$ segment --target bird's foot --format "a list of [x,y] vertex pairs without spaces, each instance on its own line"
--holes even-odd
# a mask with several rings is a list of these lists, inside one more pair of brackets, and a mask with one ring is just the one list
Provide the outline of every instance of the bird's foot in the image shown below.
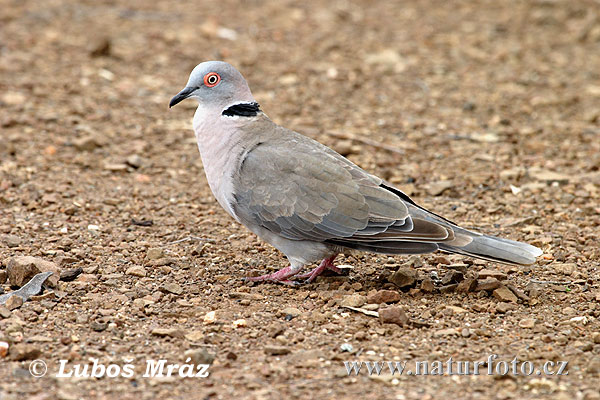
[[261,282],[269,281],[272,282],[280,283],[292,286],[296,286],[302,283],[288,279],[297,273],[297,270],[294,270],[290,265],[276,272],[255,277],[247,277],[243,278],[244,281]]
[[342,274],[342,270],[334,265],[333,262],[337,255],[324,259],[320,264],[320,265],[309,272],[304,274],[295,275],[293,278],[296,279],[306,279],[303,283],[310,283],[318,276],[328,269],[335,272],[337,274]]

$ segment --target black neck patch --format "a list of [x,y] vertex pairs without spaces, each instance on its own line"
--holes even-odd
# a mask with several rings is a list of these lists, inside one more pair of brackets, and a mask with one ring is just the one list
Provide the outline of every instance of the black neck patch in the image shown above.
[[231,117],[235,116],[250,117],[256,116],[261,110],[259,104],[255,102],[251,103],[242,103],[233,105],[223,111],[221,115]]

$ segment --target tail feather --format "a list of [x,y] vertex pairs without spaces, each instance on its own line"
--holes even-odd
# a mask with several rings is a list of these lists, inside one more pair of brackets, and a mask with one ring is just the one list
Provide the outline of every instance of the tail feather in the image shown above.
[[469,235],[472,239],[471,243],[461,246],[454,246],[443,243],[438,244],[441,251],[466,255],[487,260],[511,264],[529,265],[535,263],[537,257],[542,254],[542,250],[529,244],[493,236],[483,235],[460,228],[455,228],[461,235]]

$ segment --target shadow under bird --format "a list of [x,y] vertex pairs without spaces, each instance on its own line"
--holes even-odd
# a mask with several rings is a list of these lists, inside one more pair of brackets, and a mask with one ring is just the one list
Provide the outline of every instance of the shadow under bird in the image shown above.
[[[383,180],[367,172],[331,149],[303,135],[275,124],[261,110],[241,73],[228,63],[208,60],[193,69],[185,88],[170,100],[170,108],[187,98],[195,98],[199,103],[192,122],[208,183],[218,202],[234,219],[287,256],[291,265],[273,273],[245,279],[252,281],[297,282],[291,279],[305,279],[309,283],[326,269],[341,272],[333,263],[338,254],[360,251],[388,254],[416,254],[440,251],[460,254],[503,263],[527,265],[534,263],[542,250],[529,244],[481,234],[464,229],[454,223],[419,206],[401,191]],[[321,260],[320,265],[306,274],[299,274],[304,266]]]

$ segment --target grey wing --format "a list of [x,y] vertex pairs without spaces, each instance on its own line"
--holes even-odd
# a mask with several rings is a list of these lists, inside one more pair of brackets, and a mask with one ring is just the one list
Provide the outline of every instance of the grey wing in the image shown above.
[[382,182],[379,178],[372,176],[333,151],[307,138],[272,142],[258,144],[246,154],[238,173],[234,178],[234,212],[243,223],[257,225],[290,240],[308,240],[331,243],[353,248],[388,253],[419,253],[433,251],[439,247],[435,243],[453,239],[453,231],[440,224],[423,219],[411,217],[408,205],[397,195],[381,186]]

